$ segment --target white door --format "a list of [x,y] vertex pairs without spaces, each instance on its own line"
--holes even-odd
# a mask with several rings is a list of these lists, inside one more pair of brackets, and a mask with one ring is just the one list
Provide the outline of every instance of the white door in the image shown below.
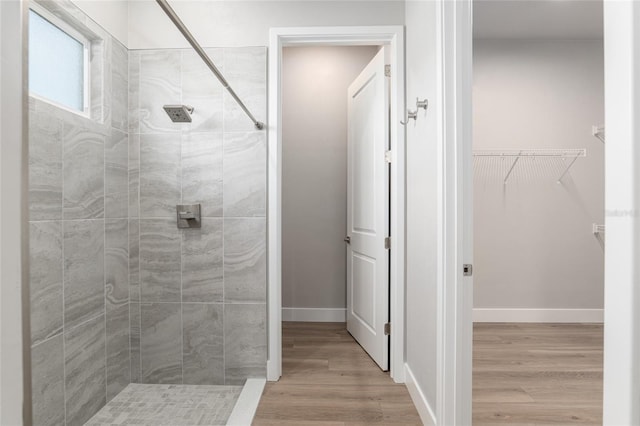
[[389,369],[389,337],[385,335],[384,328],[389,316],[389,251],[385,247],[385,239],[388,235],[389,225],[389,167],[385,157],[389,144],[389,83],[385,73],[385,51],[382,49],[348,88],[348,170],[347,237],[351,239],[347,247],[347,329],[384,372]]

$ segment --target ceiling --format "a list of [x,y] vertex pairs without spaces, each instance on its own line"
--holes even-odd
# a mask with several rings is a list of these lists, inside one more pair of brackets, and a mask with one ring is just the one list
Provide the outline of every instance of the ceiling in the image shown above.
[[474,38],[479,39],[603,39],[603,5],[602,0],[474,0],[473,6],[474,20]]

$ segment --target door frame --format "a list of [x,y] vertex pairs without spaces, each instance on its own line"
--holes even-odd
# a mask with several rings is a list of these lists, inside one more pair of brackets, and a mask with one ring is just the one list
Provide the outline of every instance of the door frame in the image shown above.
[[391,97],[390,139],[392,160],[390,173],[391,179],[391,194],[390,198],[391,216],[390,232],[392,237],[392,245],[390,263],[390,321],[392,325],[390,356],[390,374],[395,382],[403,383],[405,379],[404,365],[405,359],[405,209],[405,128],[400,125],[405,109],[404,26],[345,26],[341,27],[306,27],[272,28],[270,32],[268,73],[268,169],[267,236],[267,340],[268,349],[267,376],[268,381],[277,381],[282,373],[282,281],[281,277],[282,205],[282,92],[281,76],[283,47],[291,46],[324,46],[388,45],[390,49],[391,75]]
[[[637,401],[640,396],[640,362],[637,355],[640,351],[640,327],[637,327],[640,309],[640,292],[638,288],[640,265],[636,260],[640,252],[640,201],[636,196],[640,191],[640,150],[636,147],[640,127],[635,119],[640,108],[640,90],[634,86],[634,79],[640,67],[640,50],[635,42],[640,31],[640,6],[634,1],[604,2],[605,123],[607,134],[605,149],[605,223],[607,235],[605,262],[603,421],[605,425],[638,424],[640,412]],[[471,201],[471,192],[464,189],[473,170],[470,151],[472,118],[470,114],[472,71],[472,7],[469,0],[451,2],[439,0],[440,50],[436,55],[442,62],[440,69],[444,74],[442,88],[444,145],[462,155],[443,160],[445,169],[438,172],[445,194],[464,194],[460,204],[444,205],[442,212],[446,221],[453,221],[462,234],[445,240],[442,256],[453,259],[460,253],[469,253],[473,237],[459,222],[471,223],[473,209],[464,210],[464,200]],[[471,380],[472,332],[472,306],[456,273],[447,277],[446,262],[439,265],[446,274],[439,282],[452,296],[446,298],[443,307],[451,312],[437,317],[444,322],[438,333],[451,336],[438,346],[452,368],[439,369],[438,402],[438,425],[471,424]],[[447,84],[447,76],[454,76]]]

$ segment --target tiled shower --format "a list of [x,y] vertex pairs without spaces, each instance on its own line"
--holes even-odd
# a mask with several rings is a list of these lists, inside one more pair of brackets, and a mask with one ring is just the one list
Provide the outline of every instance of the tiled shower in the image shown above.
[[[55,2],[59,14],[81,19],[95,36],[91,51],[92,89],[90,117],[82,116],[33,97],[29,103],[29,163],[33,401],[34,425],[82,425],[131,383],[214,385],[242,385],[246,378],[266,376],[266,133],[255,129],[191,49],[129,50],[67,2]],[[266,49],[262,47],[206,49],[208,53],[259,119],[266,119]],[[177,229],[176,204],[201,204],[203,217],[201,229]],[[172,123],[161,107],[166,104],[183,104],[195,107],[192,123]]]

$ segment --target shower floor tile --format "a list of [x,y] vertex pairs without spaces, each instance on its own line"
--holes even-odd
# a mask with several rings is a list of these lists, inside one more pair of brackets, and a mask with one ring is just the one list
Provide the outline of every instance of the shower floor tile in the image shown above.
[[143,425],[168,426],[225,425],[242,390],[242,386],[172,385],[130,384],[84,425],[89,426],[124,425],[139,426]]

